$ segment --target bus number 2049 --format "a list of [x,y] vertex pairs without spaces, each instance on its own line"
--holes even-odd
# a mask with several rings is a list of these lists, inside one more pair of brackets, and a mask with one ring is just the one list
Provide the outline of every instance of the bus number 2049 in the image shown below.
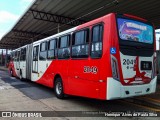
[[84,66],[84,73],[88,73],[97,74],[98,70],[99,69],[95,66],[89,67],[91,66]]

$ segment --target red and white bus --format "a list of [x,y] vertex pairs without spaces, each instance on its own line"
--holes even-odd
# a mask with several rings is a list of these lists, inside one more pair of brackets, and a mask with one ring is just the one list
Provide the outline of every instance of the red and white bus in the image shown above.
[[19,48],[12,51],[13,61],[10,62],[9,69],[12,76],[27,79],[49,87],[54,88],[56,96],[59,98],[63,98],[65,94],[106,100],[117,99],[154,93],[156,89],[156,84],[157,80],[156,71],[155,35],[153,25],[146,20],[135,16],[124,14],[119,15],[114,13],[112,13],[102,17],[57,34],[32,43]]

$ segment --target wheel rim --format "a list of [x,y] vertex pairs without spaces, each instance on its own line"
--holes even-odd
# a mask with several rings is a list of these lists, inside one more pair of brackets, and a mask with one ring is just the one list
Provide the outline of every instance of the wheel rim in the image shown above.
[[56,92],[59,96],[62,92],[62,85],[59,81],[56,85]]

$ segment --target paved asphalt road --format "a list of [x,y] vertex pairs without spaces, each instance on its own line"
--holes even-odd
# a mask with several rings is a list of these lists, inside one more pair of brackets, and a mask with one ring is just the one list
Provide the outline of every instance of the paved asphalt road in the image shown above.
[[[43,113],[52,116],[56,115],[60,117],[49,117],[45,118],[50,120],[61,119],[67,120],[70,119],[72,120],[77,119],[75,120],[87,119],[91,120],[93,119],[97,120],[98,119],[116,119],[114,118],[123,119],[139,119],[137,120],[145,119],[149,119],[147,120],[154,119],[160,119],[157,117],[129,117],[131,116],[123,117],[93,117],[93,115],[91,114],[96,114],[100,111],[106,111],[106,113],[110,113],[114,111],[117,111],[126,113],[131,113],[135,111],[147,111],[151,113],[157,113],[152,115],[160,114],[160,88],[159,84],[157,87],[157,91],[155,94],[144,96],[120,100],[104,101],[98,100],[79,97],[70,96],[63,100],[56,99],[53,89],[45,87],[27,80],[23,81],[20,80],[16,78],[12,77],[9,76],[7,71],[3,70],[5,71],[0,71],[0,111],[34,111],[51,111]],[[79,115],[78,112],[57,112],[59,111],[78,111],[82,113],[81,111],[93,111],[96,113],[85,113],[83,112],[84,115],[89,114],[90,117],[73,117],[74,116]],[[6,118],[10,120],[15,119],[25,119],[23,118]],[[44,119],[44,118],[32,118],[35,120]],[[0,120],[5,118],[0,117]],[[105,116],[107,114],[102,114],[102,116],[104,115]],[[72,117],[69,117],[69,115],[72,116]]]

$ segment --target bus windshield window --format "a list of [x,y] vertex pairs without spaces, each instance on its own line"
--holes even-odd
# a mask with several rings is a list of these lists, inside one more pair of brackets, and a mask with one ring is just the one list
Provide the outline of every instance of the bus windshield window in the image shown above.
[[133,41],[145,43],[152,44],[153,42],[153,28],[152,26],[138,21],[121,18],[118,18],[118,25],[119,35],[120,39],[124,40]]

